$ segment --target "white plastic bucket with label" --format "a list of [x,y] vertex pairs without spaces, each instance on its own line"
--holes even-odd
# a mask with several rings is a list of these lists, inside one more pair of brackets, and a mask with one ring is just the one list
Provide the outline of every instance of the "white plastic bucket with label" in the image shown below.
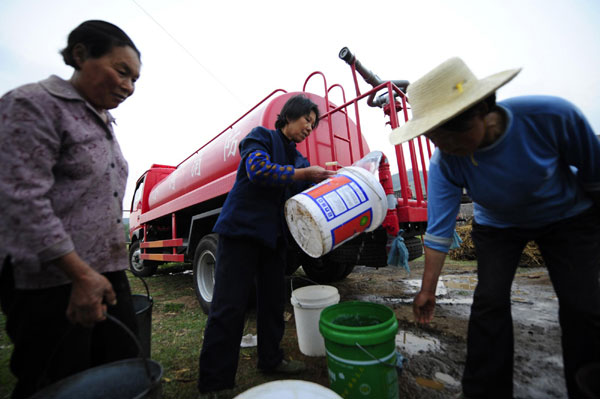
[[351,166],[339,170],[336,175],[290,198],[285,205],[285,216],[290,231],[295,240],[304,251],[313,258],[317,258],[329,252],[338,246],[363,232],[369,232],[375,230],[383,221],[387,212],[387,200],[384,189],[374,175],[363,168]]
[[328,306],[337,304],[341,298],[336,287],[325,285],[314,285],[295,289],[291,295],[291,303],[294,308],[294,314],[299,347],[300,351],[305,355],[310,356],[325,356],[326,354],[324,339],[319,330],[319,323],[321,311]]

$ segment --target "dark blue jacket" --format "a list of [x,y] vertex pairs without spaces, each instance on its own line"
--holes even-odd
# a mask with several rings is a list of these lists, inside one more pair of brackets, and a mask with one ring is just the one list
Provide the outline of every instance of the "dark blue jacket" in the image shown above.
[[223,208],[214,228],[214,232],[228,236],[254,238],[270,248],[275,248],[279,236],[285,237],[286,227],[283,212],[283,205],[287,199],[308,187],[308,183],[294,182],[286,186],[261,186],[250,181],[246,171],[246,157],[252,152],[258,150],[266,152],[270,157],[271,162],[280,165],[291,165],[295,168],[309,167],[309,162],[296,148],[296,144],[285,137],[280,130],[270,130],[260,126],[255,128],[240,142],[239,149],[241,157],[237,172],[236,181],[225,202]]

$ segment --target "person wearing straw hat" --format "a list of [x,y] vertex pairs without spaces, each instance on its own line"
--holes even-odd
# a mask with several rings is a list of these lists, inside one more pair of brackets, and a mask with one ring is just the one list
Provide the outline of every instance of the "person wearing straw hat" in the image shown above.
[[558,298],[565,376],[569,397],[580,397],[581,393],[575,381],[575,373],[586,364],[600,361],[600,143],[583,114],[571,103],[558,97],[542,96],[515,97],[496,103],[495,91],[519,74],[520,69],[504,71],[479,80],[459,58],[451,58],[408,87],[407,94],[412,112],[412,120],[391,132],[390,141],[396,145],[424,134],[438,147],[430,160],[428,190],[428,225],[425,237],[425,264],[421,288],[414,300],[413,308],[416,321],[425,325],[433,319],[436,287],[451,242],[463,187],[475,203],[472,236],[478,261],[478,283],[475,289],[468,330],[466,364],[462,380],[463,396],[473,398],[511,398],[513,387],[513,336],[510,293],[519,258],[527,242],[533,240],[538,244]]

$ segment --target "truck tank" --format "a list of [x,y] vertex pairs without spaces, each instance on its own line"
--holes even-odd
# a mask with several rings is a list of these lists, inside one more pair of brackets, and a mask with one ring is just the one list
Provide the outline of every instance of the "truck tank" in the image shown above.
[[[165,178],[156,184],[150,193],[148,203],[150,212],[143,219],[148,220],[183,208],[193,203],[198,203],[228,193],[232,187],[240,158],[238,147],[241,140],[256,126],[262,126],[273,129],[279,112],[287,100],[294,95],[303,94],[317,104],[322,115],[336,107],[332,102],[327,103],[325,98],[311,93],[301,92],[292,92],[283,94],[269,96],[256,107],[183,161]],[[359,135],[356,125],[347,115],[345,110],[340,110],[321,120],[318,126],[307,139],[296,147],[314,165],[326,166],[327,163],[337,161],[338,166],[349,166],[370,151],[368,146],[361,134],[359,146]]]

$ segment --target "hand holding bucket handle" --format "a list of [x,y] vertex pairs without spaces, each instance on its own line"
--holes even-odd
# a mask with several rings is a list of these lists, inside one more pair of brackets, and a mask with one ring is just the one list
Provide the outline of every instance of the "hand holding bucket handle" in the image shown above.
[[92,327],[96,322],[103,321],[107,303],[108,305],[116,305],[116,294],[111,284],[107,278],[90,267],[74,250],[52,261],[52,262],[69,277],[72,283],[72,287],[68,305],[66,312],[66,317],[74,324],[78,324],[88,328]]

